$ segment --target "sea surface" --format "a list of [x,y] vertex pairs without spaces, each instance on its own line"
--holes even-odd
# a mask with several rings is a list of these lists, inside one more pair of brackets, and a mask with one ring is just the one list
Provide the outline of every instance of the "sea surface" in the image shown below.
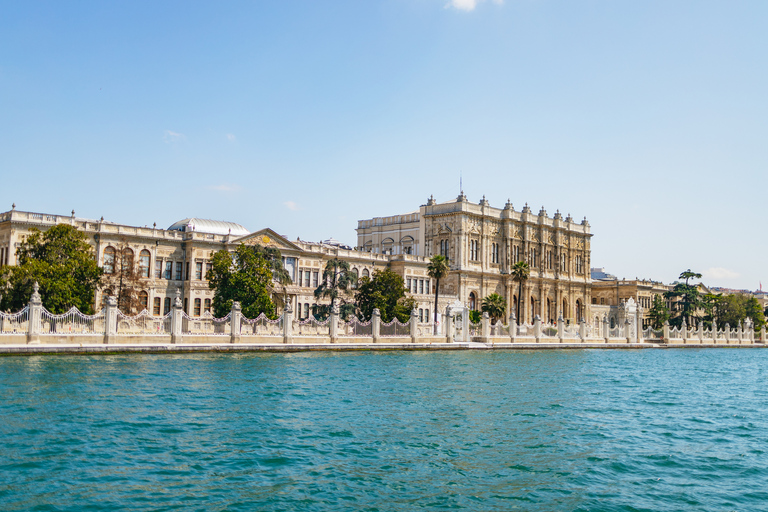
[[508,511],[599,511],[768,510],[768,349],[689,349],[681,350],[614,350],[303,353],[0,357],[0,510],[71,511],[157,510],[244,511],[397,511],[420,510]]

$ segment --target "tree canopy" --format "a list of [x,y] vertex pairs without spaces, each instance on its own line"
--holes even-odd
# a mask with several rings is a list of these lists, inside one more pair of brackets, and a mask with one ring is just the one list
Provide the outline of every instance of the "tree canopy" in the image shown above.
[[692,271],[689,269],[680,274],[679,278],[686,281],[683,283],[678,283],[674,285],[673,289],[665,293],[665,299],[678,299],[679,308],[672,313],[676,313],[672,323],[679,326],[685,318],[687,324],[691,326],[691,320],[695,317],[696,311],[704,306],[700,292],[697,286],[689,284],[689,280],[693,278],[701,278],[701,274]]
[[765,318],[764,313],[757,298],[739,294],[724,295],[722,294],[706,294],[703,300],[705,307],[706,315],[704,319],[707,323],[716,322],[719,328],[723,328],[726,323],[734,327],[748,318],[753,321],[755,330],[759,331],[765,323]]
[[405,323],[409,320],[411,312],[417,305],[417,301],[411,297],[406,299],[404,281],[401,276],[389,269],[376,270],[371,277],[365,277],[361,278],[355,297],[358,312],[361,318],[366,321],[370,319],[375,308],[379,309],[383,322],[389,322],[396,317],[401,323]]
[[661,329],[664,323],[670,319],[670,312],[662,296],[657,294],[654,297],[651,307],[649,310],[648,315],[651,321],[652,327],[655,329]]
[[431,258],[427,268],[428,274],[431,278],[435,279],[435,297],[433,314],[434,316],[435,334],[437,333],[437,329],[439,309],[438,305],[440,280],[446,277],[450,270],[448,259],[442,255],[436,255]]
[[494,293],[489,295],[482,300],[482,305],[481,307],[483,312],[487,312],[493,321],[492,323],[494,324],[505,315],[507,304],[506,299],[497,293]]
[[522,290],[524,282],[530,277],[530,268],[527,262],[519,261],[512,266],[510,274],[514,280],[518,282],[519,288],[517,298],[517,322],[520,323],[523,321],[521,315],[521,308],[524,301],[522,299]]
[[273,319],[277,317],[275,304],[272,298],[273,275],[274,265],[265,255],[263,247],[240,244],[233,254],[226,250],[217,251],[212,258],[212,267],[206,275],[210,289],[214,290],[213,307],[213,314],[217,317],[224,317],[229,313],[235,300],[241,303],[243,315],[248,318],[255,318],[263,313],[269,318]]
[[30,234],[17,249],[18,265],[4,267],[0,276],[0,292],[2,296],[0,306],[3,310],[18,311],[27,305],[33,292],[34,283],[38,282],[44,307],[55,314],[62,314],[74,306],[84,313],[91,315],[94,311],[94,297],[103,272],[96,261],[93,249],[89,244],[86,235],[70,225],[58,224],[43,232],[33,228]]
[[349,262],[335,258],[328,261],[323,272],[322,281],[316,289],[314,293],[316,299],[330,299],[331,305],[318,304],[313,306],[313,315],[322,321],[329,316],[334,307],[338,307],[342,318],[347,319],[355,310],[355,305],[348,300],[349,295],[354,287],[357,283],[357,275],[350,270]]

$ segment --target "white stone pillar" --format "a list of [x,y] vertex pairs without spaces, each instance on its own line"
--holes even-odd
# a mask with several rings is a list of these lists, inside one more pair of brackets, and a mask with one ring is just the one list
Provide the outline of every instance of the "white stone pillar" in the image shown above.
[[703,322],[699,320],[697,332],[697,336],[699,340],[699,343],[702,344],[703,342],[704,337],[703,326]]
[[338,336],[338,331],[339,311],[337,307],[333,307],[330,318],[330,327],[329,331],[330,335],[330,343],[336,343]]
[[462,342],[470,342],[469,327],[469,308],[465,305],[462,311]]
[[681,329],[683,342],[685,344],[688,337],[688,333],[687,324],[685,320],[685,318],[684,317],[681,325]]
[[610,325],[607,316],[604,316],[603,321],[603,336],[605,343],[609,343],[610,337]]
[[669,343],[670,331],[669,325],[669,321],[667,320],[666,319],[663,325],[663,334],[662,334],[664,342]]
[[760,340],[762,343],[766,343],[766,327],[764,323],[761,328]]
[[409,323],[410,333],[412,343],[416,343],[418,336],[418,322],[419,318],[418,316],[418,312],[415,307],[411,312]]
[[380,332],[381,318],[380,311],[377,307],[373,311],[371,322],[372,322],[372,333],[373,343],[380,343]]
[[726,323],[725,326],[724,330],[725,338],[725,343],[728,344],[729,344],[730,340],[730,327],[729,323]]
[[579,319],[579,335],[581,339],[582,342],[586,341],[587,337],[587,327],[586,322],[584,318]]
[[718,334],[718,330],[716,320],[712,320],[711,330],[713,342],[715,344],[717,344]]
[[29,315],[27,339],[27,344],[40,344],[41,323],[42,311],[43,307],[41,297],[39,293],[39,286],[36,281],[34,284],[34,290],[28,306],[28,315]]
[[626,340],[628,344],[631,343],[632,337],[631,326],[632,328],[631,323],[629,319],[627,317],[624,322],[625,326],[625,332]]
[[290,302],[287,302],[284,309],[282,318],[283,320],[283,330],[284,344],[291,344],[293,341],[293,310]]
[[541,319],[539,315],[535,315],[534,320],[534,334],[536,344],[541,342]]
[[106,298],[105,309],[105,323],[104,344],[116,343],[117,329],[117,317],[118,313],[117,300],[115,297],[111,296]]
[[446,339],[446,343],[450,343],[453,341],[454,327],[453,317],[452,312],[449,305],[447,306],[444,314],[444,331]]
[[177,294],[172,308],[171,321],[171,343],[174,344],[181,342],[183,339],[182,333],[183,313],[183,308],[180,296],[180,293],[177,289]]
[[742,344],[744,340],[744,336],[743,325],[741,321],[741,319],[738,324],[737,330],[737,334],[738,344]]
[[560,343],[563,343],[564,335],[564,320],[561,312],[557,320],[557,324],[558,338]]
[[510,314],[509,321],[509,330],[510,342],[513,343],[515,342],[517,327],[517,320],[513,309]]
[[481,333],[482,341],[486,343],[490,341],[490,320],[488,312],[483,312],[481,320]]

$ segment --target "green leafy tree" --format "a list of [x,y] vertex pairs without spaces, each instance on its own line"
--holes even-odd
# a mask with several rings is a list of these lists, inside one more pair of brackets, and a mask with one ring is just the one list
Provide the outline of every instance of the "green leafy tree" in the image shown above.
[[277,317],[275,304],[272,299],[273,267],[271,263],[257,247],[240,244],[232,254],[226,250],[217,251],[212,258],[212,267],[206,275],[210,289],[214,290],[213,307],[214,316],[222,317],[229,313],[235,300],[241,303],[243,315],[248,318],[255,318],[263,313],[268,317],[273,319]]
[[674,320],[676,325],[681,325],[684,318],[689,326],[691,324],[691,320],[695,315],[696,310],[703,306],[701,294],[697,286],[689,284],[689,280],[695,278],[701,278],[701,274],[692,271],[689,269],[680,274],[679,278],[686,281],[683,283],[678,283],[669,291],[665,293],[665,298],[670,299],[677,300],[680,306],[677,310],[679,314]]
[[276,304],[276,309],[282,310],[287,302],[287,286],[293,283],[290,275],[284,266],[281,253],[278,248],[266,247],[257,244],[249,247],[251,247],[253,251],[267,262],[267,266],[270,270],[272,274],[272,282],[270,286],[271,295],[273,300]]
[[88,243],[86,235],[72,226],[59,224],[43,232],[32,228],[30,234],[17,249],[18,266],[5,266],[0,277],[1,309],[8,311],[17,311],[26,306],[31,298],[35,281],[39,283],[43,305],[54,314],[62,314],[74,306],[86,314],[93,314],[95,293],[103,272],[98,266],[92,247]]
[[524,282],[530,277],[530,268],[527,262],[519,261],[512,266],[510,274],[514,280],[518,282],[519,286],[519,292],[517,298],[517,319],[518,323],[522,323],[522,317],[521,315],[523,311],[521,308],[523,303],[522,292]]
[[313,306],[313,315],[322,320],[328,317],[335,307],[338,307],[341,317],[346,320],[355,310],[355,304],[347,299],[357,282],[357,275],[351,271],[348,262],[335,258],[328,261],[323,272],[322,281],[313,294],[317,300],[323,299],[330,300],[330,304],[318,304]]
[[406,291],[403,278],[392,270],[387,269],[382,271],[376,270],[371,277],[361,277],[355,297],[355,302],[361,318],[366,321],[370,319],[374,309],[378,308],[380,312],[382,321],[389,322],[395,317],[402,323],[408,322],[412,310],[417,306],[417,301],[411,297],[406,297]]
[[434,325],[435,333],[437,333],[438,318],[439,310],[438,304],[439,294],[439,288],[440,280],[446,277],[450,270],[448,259],[442,255],[436,255],[431,258],[427,268],[428,274],[431,278],[435,279],[435,289],[434,314]]
[[651,307],[648,312],[648,315],[651,320],[652,327],[655,329],[660,329],[666,321],[668,321],[671,315],[669,309],[661,295],[655,295]]
[[755,332],[759,332],[765,324],[765,318],[763,310],[757,298],[753,297],[749,297],[745,304],[745,316],[753,320]]
[[496,324],[498,320],[503,318],[506,312],[507,304],[506,299],[497,293],[493,293],[486,297],[482,301],[482,311],[488,313],[492,320],[494,325]]
[[482,315],[480,311],[474,310],[470,310],[469,313],[469,318],[470,322],[475,323],[475,324],[480,323],[482,319]]

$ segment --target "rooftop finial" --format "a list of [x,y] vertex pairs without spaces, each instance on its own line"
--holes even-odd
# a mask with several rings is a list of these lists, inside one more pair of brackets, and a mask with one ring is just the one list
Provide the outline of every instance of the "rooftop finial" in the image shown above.
[[15,210],[16,208],[16,206],[15,201],[12,205],[12,210]]

